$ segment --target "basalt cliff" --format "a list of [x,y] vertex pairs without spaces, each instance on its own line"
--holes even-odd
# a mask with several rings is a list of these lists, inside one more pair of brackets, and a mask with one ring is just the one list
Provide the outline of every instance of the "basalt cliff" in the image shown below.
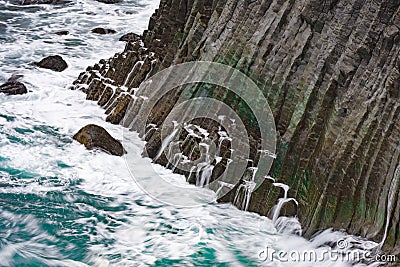
[[[148,28],[141,36],[128,42],[124,50],[107,60],[102,60],[82,73],[74,83],[74,88],[86,92],[88,100],[96,101],[107,111],[107,121],[120,125],[131,102],[139,106],[144,101],[137,89],[144,80],[159,71],[175,64],[192,61],[212,61],[229,65],[246,74],[257,84],[270,105],[276,125],[277,139],[276,158],[268,175],[291,187],[288,195],[298,200],[298,206],[287,204],[281,212],[287,215],[297,215],[307,237],[322,229],[334,228],[384,243],[384,250],[400,254],[400,0],[161,0],[160,5],[150,20]],[[179,89],[167,93],[145,121],[149,131],[140,134],[147,140],[147,156],[168,167],[166,157],[158,155],[162,143],[159,130],[169,112],[184,90]],[[242,197],[236,193],[244,187],[237,185],[219,201],[230,201],[244,209],[267,215],[283,194],[281,188],[274,186],[269,178],[252,193],[245,206],[238,198],[246,198],[249,192],[245,190]],[[246,107],[237,97],[220,89],[200,85],[191,90],[191,96],[201,95],[203,91],[224,101],[240,114],[249,133],[250,144],[249,173],[259,158],[257,148],[260,136],[250,114],[246,114]],[[201,144],[205,136],[190,134],[190,130],[184,128],[178,135],[180,149],[186,158],[193,159],[202,155]],[[224,139],[219,143],[220,158],[197,172],[209,173],[208,182],[219,175],[229,163],[230,139]],[[217,122],[201,119],[190,122],[210,132],[207,138],[220,142]],[[195,176],[182,172],[193,183],[199,183]],[[245,174],[242,183],[249,179]]]

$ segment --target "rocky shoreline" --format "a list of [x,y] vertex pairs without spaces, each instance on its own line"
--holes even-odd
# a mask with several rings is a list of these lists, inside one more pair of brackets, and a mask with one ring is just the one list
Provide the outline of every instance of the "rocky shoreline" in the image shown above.
[[[143,99],[137,89],[146,78],[173,64],[197,60],[220,62],[239,69],[254,80],[267,98],[274,114],[278,135],[277,158],[269,175],[290,186],[289,195],[299,200],[299,211],[288,205],[283,212],[289,215],[297,214],[308,237],[321,229],[332,228],[384,243],[384,251],[400,254],[400,199],[398,195],[400,188],[400,119],[400,3],[396,1],[331,1],[322,5],[319,1],[279,1],[259,0],[255,1],[161,0],[160,7],[150,19],[148,30],[138,39],[128,40],[124,51],[87,69],[74,83],[74,89],[85,91],[88,100],[95,101],[106,110],[107,121],[119,125],[133,99],[138,107]],[[161,144],[158,129],[183,90],[177,90],[155,108],[151,118],[147,118],[149,127],[153,124],[151,134],[141,133],[147,142],[148,155],[154,159]],[[252,194],[248,209],[266,216],[283,192],[266,179],[262,186]],[[246,124],[251,141],[251,160],[256,163],[259,134],[250,120]],[[237,99],[219,89],[218,95],[224,103],[233,104]],[[207,121],[192,122],[212,133],[215,125]],[[236,188],[221,201],[234,202]],[[228,154],[219,166],[213,165],[215,173],[226,166]],[[195,141],[182,146],[183,150],[189,150],[199,144]],[[161,158],[156,162],[167,165],[166,161]],[[229,142],[224,149],[229,150]]]

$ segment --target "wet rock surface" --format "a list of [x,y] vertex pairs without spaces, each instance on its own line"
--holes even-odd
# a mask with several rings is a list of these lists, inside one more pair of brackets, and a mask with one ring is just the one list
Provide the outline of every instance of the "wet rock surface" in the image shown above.
[[[385,241],[384,250],[400,254],[400,198],[396,197],[400,191],[400,103],[399,98],[400,54],[400,1],[333,1],[328,5],[313,0],[291,1],[239,1],[235,0],[213,1],[173,1],[161,0],[160,7],[150,19],[149,28],[143,33],[142,42],[128,42],[124,51],[81,74],[75,84],[75,89],[81,89],[106,109],[112,123],[120,123],[125,111],[126,95],[137,95],[136,89],[146,77],[173,64],[196,60],[215,61],[232,66],[249,74],[266,97],[274,115],[278,136],[277,156],[270,174],[278,181],[290,186],[289,195],[299,201],[298,209],[291,204],[284,207],[284,214],[298,214],[307,236],[325,228],[345,229],[350,233],[372,239],[378,242]],[[153,111],[148,121],[156,126],[146,136],[151,156],[155,156],[161,144],[158,129],[183,91],[176,90]],[[266,216],[281,195],[271,182],[265,181],[252,195],[248,209]],[[257,128],[249,122],[246,126],[252,141],[250,159],[257,163]],[[223,91],[219,91],[225,103],[235,103],[236,99]],[[223,200],[233,202],[237,188]],[[139,107],[144,100],[138,98],[135,104]],[[218,166],[214,173],[221,172]]]
[[18,81],[21,77],[22,79],[22,75],[13,75],[12,77],[7,80],[7,82],[1,85],[0,86],[0,93],[3,93],[9,95],[17,95],[26,94],[28,91],[26,87],[23,83]]
[[120,37],[119,41],[130,42],[134,42],[139,41],[141,40],[141,36],[137,34],[133,33],[127,33]]
[[59,55],[55,55],[53,56],[49,56],[45,58],[38,62],[35,62],[34,65],[38,66],[38,67],[52,70],[57,72],[61,72],[65,70],[68,66],[64,59],[60,56]]
[[26,87],[23,83],[16,81],[12,82],[7,82],[4,84],[0,85],[0,93],[4,93],[10,95],[16,95],[25,94],[28,92]]
[[91,30],[92,33],[104,35],[109,34],[115,34],[116,32],[115,30],[111,29],[104,28],[98,27],[99,28],[95,28]]
[[70,34],[69,33],[69,31],[65,30],[60,30],[62,31],[58,31],[53,34],[55,34],[61,36]]
[[106,152],[112,155],[120,156],[124,155],[124,149],[121,142],[112,137],[103,127],[97,125],[91,124],[84,127],[80,130],[72,137],[80,143],[84,145],[87,149],[91,150],[96,148]]

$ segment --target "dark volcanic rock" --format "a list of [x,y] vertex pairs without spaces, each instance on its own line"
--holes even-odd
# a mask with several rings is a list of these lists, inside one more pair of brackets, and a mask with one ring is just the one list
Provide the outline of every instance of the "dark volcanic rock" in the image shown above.
[[17,81],[11,80],[10,82],[10,80],[5,83],[6,84],[0,85],[0,93],[4,93],[10,95],[18,95],[27,93],[27,89],[25,85],[22,83]]
[[[150,20],[148,29],[143,33],[144,48],[130,41],[123,50],[101,66],[101,71],[88,70],[75,83],[76,87],[91,95],[100,96],[100,103],[111,115],[108,120],[117,124],[125,110],[126,96],[134,92],[137,97],[144,93],[136,90],[146,77],[173,64],[192,61],[215,61],[233,66],[252,77],[265,95],[273,112],[278,134],[277,157],[271,171],[275,179],[290,186],[289,196],[298,200],[299,206],[289,203],[283,208],[282,214],[297,215],[307,237],[323,228],[346,229],[349,233],[363,236],[384,244],[384,250],[400,255],[400,154],[399,150],[400,130],[400,61],[398,57],[400,49],[400,1],[357,0],[331,1],[326,5],[317,0],[279,1],[256,0],[252,1],[223,0],[219,1],[179,1],[161,0],[160,5]],[[270,182],[264,182],[251,196],[249,210],[265,215],[274,207],[281,195]],[[148,121],[160,127],[170,111],[182,96],[182,91],[178,90],[153,109],[150,118],[141,118],[141,98],[137,98],[132,115],[137,122]],[[243,119],[252,141],[258,139],[258,130],[237,99],[225,91],[217,89],[214,94],[217,99],[231,105]],[[155,156],[161,143],[156,131],[145,146],[150,150],[149,156]],[[226,200],[234,202],[235,193],[234,188]],[[201,87],[193,91],[193,97],[201,95]],[[252,142],[251,151],[257,151],[257,142]],[[256,161],[256,154],[252,152],[251,159]]]
[[96,0],[96,1],[107,4],[113,4],[121,2],[121,0]]
[[49,4],[63,4],[68,3],[68,1],[58,0],[23,0],[19,3],[22,5],[32,5]]
[[23,0],[21,3],[21,5],[26,5],[41,4],[52,4],[53,2],[53,0]]
[[69,33],[69,31],[65,30],[61,30],[63,31],[58,31],[54,33],[57,35],[61,35],[59,36],[64,35],[68,35]]
[[92,31],[92,33],[101,34],[115,34],[116,32],[115,30],[111,29],[101,28],[100,27],[92,29],[91,33]]
[[34,64],[39,67],[53,70],[54,71],[60,72],[64,70],[68,67],[67,63],[65,62],[61,56],[57,55],[53,56],[50,56],[43,59],[39,62],[35,62]]
[[76,134],[75,134],[73,138],[82,144],[84,144],[87,149],[91,149],[98,148],[113,155],[122,156],[125,152],[121,142],[113,138],[105,129],[101,127],[96,125],[91,124],[84,127]]
[[129,42],[133,42],[141,40],[141,36],[137,34],[133,33],[127,33],[120,37],[119,41]]

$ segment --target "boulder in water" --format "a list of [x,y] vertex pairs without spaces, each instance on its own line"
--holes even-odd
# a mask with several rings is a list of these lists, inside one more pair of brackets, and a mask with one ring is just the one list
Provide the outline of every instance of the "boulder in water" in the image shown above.
[[108,29],[99,27],[97,28],[92,29],[92,33],[100,34],[104,35],[105,34],[115,34],[116,32],[116,31],[112,29]]
[[121,2],[121,0],[96,0],[96,1],[107,4],[113,4]]
[[70,32],[66,30],[63,30],[55,32],[56,35],[60,35],[60,36],[64,35],[68,35],[69,33]]
[[7,82],[1,85],[0,86],[0,93],[4,93],[10,95],[16,95],[25,94],[28,92],[26,87],[23,83],[18,81],[18,79],[22,77],[21,75],[13,75]]
[[53,55],[55,56],[49,56],[43,59],[39,62],[35,62],[34,65],[35,65],[42,68],[50,69],[54,71],[61,72],[65,70],[68,66],[67,64],[62,57],[58,55]]
[[75,134],[73,138],[82,144],[84,144],[86,148],[90,150],[97,148],[107,152],[112,155],[120,156],[124,155],[125,151],[120,141],[119,141],[114,138],[102,127],[94,124],[91,124],[86,126],[79,130],[79,133]]
[[10,95],[18,95],[27,93],[27,89],[25,85],[23,83],[16,81],[18,82],[7,82],[4,84],[0,86],[0,93],[4,93]]

